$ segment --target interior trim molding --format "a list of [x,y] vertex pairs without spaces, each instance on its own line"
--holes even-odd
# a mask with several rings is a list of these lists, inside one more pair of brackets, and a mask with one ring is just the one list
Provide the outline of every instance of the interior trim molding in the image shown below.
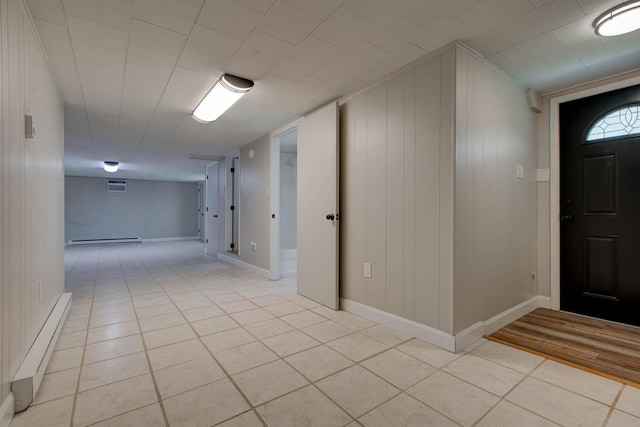
[[0,427],[9,427],[11,422],[13,418],[14,412],[15,402],[13,393],[10,392],[0,407]]
[[271,271],[256,266],[241,260],[235,256],[231,256],[222,253],[218,253],[218,259],[229,263],[249,271],[257,274],[271,280]]
[[142,238],[142,243],[150,243],[161,242],[178,241],[199,240],[199,236],[195,235],[197,236],[187,236],[177,237],[155,238]]

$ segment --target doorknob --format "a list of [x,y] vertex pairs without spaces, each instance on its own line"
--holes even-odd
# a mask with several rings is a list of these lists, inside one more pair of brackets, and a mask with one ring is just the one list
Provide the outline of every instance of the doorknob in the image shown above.
[[573,220],[573,218],[570,214],[561,216],[560,220],[564,223],[569,222]]
[[327,214],[326,217],[327,220],[329,220],[333,221],[335,218],[334,214]]

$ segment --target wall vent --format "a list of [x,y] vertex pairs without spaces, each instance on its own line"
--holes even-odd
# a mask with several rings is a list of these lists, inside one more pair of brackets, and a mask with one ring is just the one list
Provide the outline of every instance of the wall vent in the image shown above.
[[107,191],[110,192],[126,192],[127,190],[127,181],[125,180],[107,180]]

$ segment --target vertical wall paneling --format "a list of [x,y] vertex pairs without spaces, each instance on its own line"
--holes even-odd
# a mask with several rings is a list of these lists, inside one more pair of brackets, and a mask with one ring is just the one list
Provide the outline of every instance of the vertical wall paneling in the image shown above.
[[413,320],[415,311],[414,303],[415,297],[415,201],[414,195],[416,190],[415,180],[416,168],[415,150],[416,138],[416,119],[415,67],[404,72],[404,148],[403,153],[404,157],[403,180],[404,201],[403,212],[403,276],[404,280],[403,287],[403,316]]
[[[341,143],[340,148],[340,198],[339,203],[341,212],[340,237],[340,260],[341,282],[350,286],[340,286],[340,297],[352,300],[357,299],[355,289],[357,288],[356,282],[359,278],[356,267],[355,250],[356,245],[350,243],[356,238],[354,216],[345,213],[353,213],[355,208],[355,171],[355,144],[347,144]],[[355,141],[355,116],[353,111],[355,107],[355,103],[347,103],[339,107],[339,141]]]

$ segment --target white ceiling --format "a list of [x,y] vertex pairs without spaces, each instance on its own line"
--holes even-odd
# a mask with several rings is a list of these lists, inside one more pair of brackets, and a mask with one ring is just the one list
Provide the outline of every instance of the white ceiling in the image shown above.
[[[67,175],[106,176],[100,167],[103,160],[121,161],[121,170],[116,176],[126,178],[193,181],[202,179],[204,160],[189,160],[189,155],[221,156],[323,105],[374,82],[457,38],[473,48],[524,84],[544,93],[640,66],[640,31],[613,38],[597,38],[591,26],[597,15],[622,0],[27,0],[66,102],[65,117],[65,155]],[[190,113],[223,71],[256,80],[255,88],[213,124],[202,124],[192,120]]]

